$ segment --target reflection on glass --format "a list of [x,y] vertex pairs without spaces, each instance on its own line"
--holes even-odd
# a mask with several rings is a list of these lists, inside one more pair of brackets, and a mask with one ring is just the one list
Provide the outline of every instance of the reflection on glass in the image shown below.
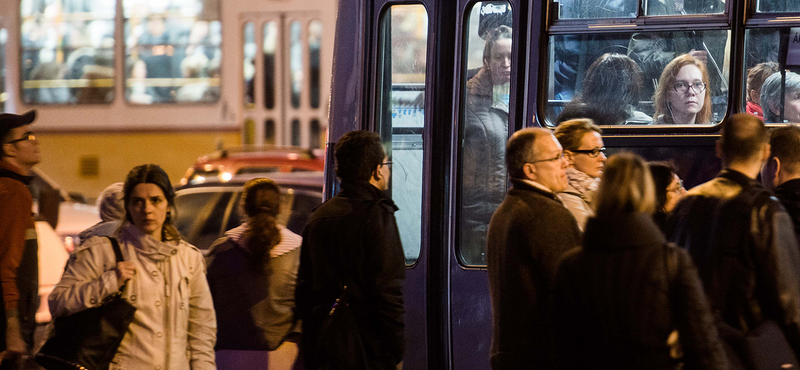
[[309,22],[308,33],[309,63],[309,90],[310,95],[309,100],[311,108],[319,108],[320,102],[320,55],[322,31],[322,23],[317,20]]
[[[477,2],[469,13],[467,33],[468,43],[466,50],[468,61],[462,84],[465,96],[462,117],[461,170],[458,254],[462,263],[466,265],[486,265],[486,236],[490,218],[505,196],[506,186],[505,145],[508,135],[509,94],[511,77],[512,31],[510,6],[505,2]],[[484,23],[492,19],[485,16],[487,7],[495,9],[503,6],[508,8],[504,23],[492,23],[490,28]]]
[[296,146],[300,146],[301,144],[301,130],[300,121],[297,119],[293,119],[291,122],[291,145]]
[[115,2],[111,1],[84,2],[55,0],[22,0],[20,4],[21,24],[21,63],[23,102],[27,104],[62,104],[107,103],[113,101],[114,71],[114,32]]
[[637,16],[637,0],[563,0],[559,2],[559,19],[580,19],[603,18],[632,18]]
[[290,56],[289,65],[290,69],[291,93],[290,101],[293,108],[300,108],[300,103],[304,79],[303,72],[303,47],[301,37],[301,24],[299,21],[295,21],[290,24],[290,47],[289,52]]
[[[794,60],[791,53],[787,59],[788,67],[783,82],[779,69],[779,54],[782,30],[784,32],[785,42],[789,42],[800,36],[800,28],[783,29],[773,28],[749,29],[745,31],[745,64],[744,69],[745,89],[743,99],[747,112],[763,118],[768,123],[800,123],[800,69],[795,66],[800,60]],[[784,103],[780,104],[783,97]]]
[[265,108],[270,109],[274,109],[275,105],[275,90],[276,50],[278,46],[278,31],[279,29],[275,21],[271,21],[265,24],[264,29],[263,55],[264,86],[265,91],[264,102]]
[[269,145],[275,145],[276,141],[275,125],[275,121],[272,119],[266,119],[264,127],[264,144]]
[[414,264],[420,256],[422,225],[422,196],[424,167],[423,138],[425,123],[425,80],[426,72],[428,17],[424,5],[393,5],[382,14],[380,22],[383,43],[380,47],[380,68],[378,98],[380,105],[378,116],[378,131],[386,145],[388,158],[392,161],[390,190],[392,198],[400,210],[395,213],[407,264]]
[[8,36],[7,30],[4,28],[0,28],[0,112],[5,112],[5,104],[8,99],[8,95],[5,90],[6,63],[6,59],[5,48],[7,42]]
[[135,104],[214,102],[219,100],[221,49],[221,27],[218,2],[203,0],[122,0],[123,6],[126,55],[126,100]]
[[800,2],[793,0],[757,0],[757,10],[760,12],[800,12]]
[[643,0],[642,4],[645,15],[653,16],[664,15],[708,14],[724,13],[724,0]]
[[321,136],[320,123],[318,119],[313,119],[310,123],[310,135],[309,133],[310,139],[309,148],[321,148],[321,141],[322,143]]
[[243,59],[244,57],[243,65],[244,99],[245,106],[248,110],[254,108],[255,98],[255,88],[254,84],[255,70],[255,54],[256,50],[254,22],[248,22],[244,25],[243,36]]
[[[717,31],[691,31],[578,35],[566,35],[552,36],[550,40],[550,65],[548,98],[546,111],[548,121],[554,124],[570,118],[588,117],[603,125],[667,123],[687,123],[691,121],[672,119],[671,109],[679,116],[682,104],[695,105],[690,109],[704,110],[695,123],[710,124],[721,120],[727,108],[728,72],[729,68],[725,56],[726,45],[729,41],[729,31]],[[696,62],[702,76],[698,79],[706,84],[702,93],[691,90],[686,100],[681,102],[674,92],[675,76],[682,68],[672,69],[664,76],[667,85],[661,87],[662,73],[672,61],[683,54],[687,54]],[[660,91],[660,100],[655,96]]]

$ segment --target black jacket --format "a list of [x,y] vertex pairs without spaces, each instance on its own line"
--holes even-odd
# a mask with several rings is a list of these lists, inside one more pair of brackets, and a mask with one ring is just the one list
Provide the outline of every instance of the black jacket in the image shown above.
[[691,189],[674,210],[668,222],[668,232],[671,241],[686,247],[696,263],[713,311],[727,324],[746,333],[768,319],[777,322],[782,328],[796,355],[800,355],[800,254],[790,218],[777,199],[757,182],[738,172],[726,168],[715,179]]
[[370,369],[393,369],[402,359],[404,348],[404,311],[402,290],[405,273],[405,258],[394,215],[397,208],[387,194],[366,182],[360,183],[343,183],[341,192],[315,209],[310,217],[303,233],[296,299],[298,314],[303,323],[302,351],[306,369],[317,369],[321,364],[320,354],[311,353],[325,317],[335,301],[341,294],[343,284],[348,286],[349,302],[357,320],[357,327],[363,339]]
[[639,213],[590,218],[585,229],[583,248],[576,248],[566,254],[557,271],[554,295],[554,314],[559,357],[557,363],[560,369],[673,369],[675,364],[671,357],[667,340],[672,330],[677,330],[684,353],[684,361],[687,369],[727,369],[726,360],[708,304],[695,268],[687,252],[667,242],[649,215]]
[[794,230],[799,242],[800,242],[800,179],[793,179],[785,182],[774,189],[774,193],[789,214],[794,225]]
[[493,323],[490,365],[493,370],[508,369],[553,368],[553,345],[549,311],[554,274],[558,263],[564,252],[580,245],[580,233],[575,219],[554,194],[539,189],[523,181],[511,178],[513,186],[492,218],[488,233],[487,259]]

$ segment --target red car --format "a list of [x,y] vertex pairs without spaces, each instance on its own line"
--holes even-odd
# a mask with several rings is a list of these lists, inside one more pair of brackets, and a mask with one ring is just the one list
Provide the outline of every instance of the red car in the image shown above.
[[224,182],[230,180],[234,175],[245,174],[263,174],[279,172],[291,172],[324,171],[324,149],[307,149],[292,147],[269,147],[243,146],[243,147],[223,149],[199,158],[180,181],[181,185],[204,183],[208,178],[216,178]]

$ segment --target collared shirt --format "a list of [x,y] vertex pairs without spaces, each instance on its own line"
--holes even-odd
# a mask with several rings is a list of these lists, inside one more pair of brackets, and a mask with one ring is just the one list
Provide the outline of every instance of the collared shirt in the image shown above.
[[548,188],[544,185],[540,183],[533,180],[525,179],[517,179],[538,189],[546,192],[555,196],[555,192]]

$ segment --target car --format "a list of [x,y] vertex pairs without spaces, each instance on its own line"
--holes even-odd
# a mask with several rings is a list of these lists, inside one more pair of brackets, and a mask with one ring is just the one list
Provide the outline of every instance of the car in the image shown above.
[[203,182],[196,182],[179,187],[176,191],[175,205],[177,213],[175,225],[186,241],[198,248],[205,254],[212,243],[227,231],[240,225],[243,220],[240,202],[244,183],[252,178],[267,177],[273,180],[280,186],[282,195],[281,204],[281,211],[277,218],[278,222],[297,234],[301,234],[307,220],[312,210],[322,202],[323,192],[323,172],[305,172],[283,173],[277,172],[266,174],[233,175],[227,182],[217,178],[211,178]]
[[229,181],[234,175],[253,174],[304,172],[316,172],[324,170],[324,150],[318,149],[307,149],[295,147],[255,146],[243,146],[241,147],[222,149],[210,154],[199,157],[195,164],[189,168],[184,176],[180,181],[181,185],[200,183],[214,179]]

